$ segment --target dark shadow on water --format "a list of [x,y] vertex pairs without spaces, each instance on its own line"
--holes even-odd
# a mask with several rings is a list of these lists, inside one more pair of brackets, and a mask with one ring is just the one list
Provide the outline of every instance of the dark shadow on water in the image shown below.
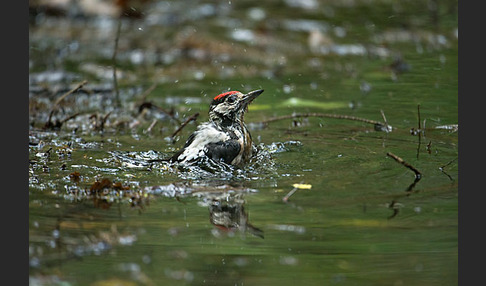
[[[397,216],[399,212],[400,208],[400,204],[398,202],[398,198],[396,198],[392,200],[393,201],[389,204],[389,208],[393,210],[393,214],[388,217],[388,219],[391,219]],[[414,190],[414,189],[417,183],[420,181],[421,177],[422,176],[416,176],[414,180],[407,188],[404,195],[399,196],[401,197],[404,196],[408,196],[415,191]]]
[[227,195],[213,197],[210,202],[209,205],[210,222],[219,229],[225,232],[231,232],[239,231],[243,233],[248,233],[264,239],[264,232],[260,229],[252,225],[249,221],[248,213],[245,209],[245,200],[243,199],[243,195],[237,194],[225,194]]

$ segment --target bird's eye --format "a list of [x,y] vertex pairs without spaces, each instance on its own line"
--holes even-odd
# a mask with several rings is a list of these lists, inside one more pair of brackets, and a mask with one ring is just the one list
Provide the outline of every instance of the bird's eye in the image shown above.
[[236,95],[231,95],[225,100],[229,103],[234,103],[236,100]]

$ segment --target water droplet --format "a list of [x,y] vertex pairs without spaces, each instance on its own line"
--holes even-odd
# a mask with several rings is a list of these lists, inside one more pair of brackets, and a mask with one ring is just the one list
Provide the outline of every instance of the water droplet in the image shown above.
[[265,19],[266,15],[265,11],[261,8],[255,7],[249,10],[248,13],[249,18],[255,21],[259,21]]
[[34,258],[30,259],[29,263],[31,267],[39,267],[40,264],[40,260],[36,257],[32,257]]
[[194,74],[194,78],[197,80],[201,80],[205,77],[205,73],[202,71],[195,71]]
[[296,265],[298,262],[297,258],[290,256],[286,257],[281,257],[279,261],[280,264],[285,265]]
[[142,260],[145,264],[149,264],[151,261],[151,259],[149,255],[143,255]]
[[284,93],[288,94],[292,91],[292,87],[289,85],[284,85],[283,88]]

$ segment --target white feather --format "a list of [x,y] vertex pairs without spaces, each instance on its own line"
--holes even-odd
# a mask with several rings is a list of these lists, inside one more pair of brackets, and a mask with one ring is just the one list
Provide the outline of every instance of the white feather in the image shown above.
[[195,132],[195,136],[191,144],[185,148],[184,152],[178,157],[182,161],[189,161],[194,159],[205,155],[205,146],[210,143],[214,143],[230,139],[230,137],[222,131],[216,128],[213,123],[207,122],[198,126],[198,128]]

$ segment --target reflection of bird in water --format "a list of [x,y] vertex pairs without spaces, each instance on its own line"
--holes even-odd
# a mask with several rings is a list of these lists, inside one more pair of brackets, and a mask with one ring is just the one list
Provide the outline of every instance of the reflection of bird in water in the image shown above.
[[212,200],[209,206],[210,216],[210,222],[221,230],[228,231],[233,231],[238,230],[244,233],[248,232],[258,237],[264,238],[264,234],[263,231],[255,227],[248,222],[248,215],[244,208],[244,200],[238,196],[226,196],[222,197],[217,197]]

